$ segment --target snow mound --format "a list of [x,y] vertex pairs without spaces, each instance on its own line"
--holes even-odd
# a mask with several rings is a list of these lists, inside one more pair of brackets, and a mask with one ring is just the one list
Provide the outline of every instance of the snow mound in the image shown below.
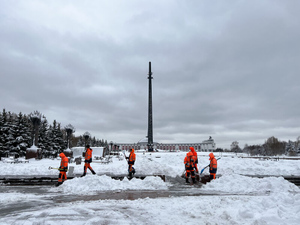
[[168,190],[168,184],[164,182],[161,178],[157,177],[153,177],[151,176],[147,177],[143,180],[134,178],[129,181],[126,176],[122,181],[118,180],[115,180],[108,176],[104,175],[100,176],[88,175],[81,178],[73,178],[75,179],[65,181],[62,185],[58,187],[58,190],[61,190],[63,193],[68,194],[91,195],[97,193],[95,192],[104,191],[129,190]]
[[272,193],[282,193],[284,190],[290,192],[300,192],[300,189],[294,184],[289,182],[282,177],[276,177],[254,178],[236,174],[225,174],[219,178],[208,183],[203,187],[206,190],[224,193],[224,192],[240,194],[249,194],[253,193],[257,194]]

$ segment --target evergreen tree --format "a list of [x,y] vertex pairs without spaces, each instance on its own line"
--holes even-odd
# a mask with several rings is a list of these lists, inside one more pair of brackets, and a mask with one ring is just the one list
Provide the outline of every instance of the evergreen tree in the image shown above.
[[[2,129],[3,131],[4,119],[2,113],[0,113],[0,153],[1,153],[0,155],[2,155],[3,150],[4,151],[3,147],[4,149],[3,144],[4,144],[3,137],[3,133]],[[5,110],[4,108],[3,110]]]
[[107,148],[108,149],[109,148],[107,140],[105,140],[103,147]]
[[3,154],[4,154],[4,153],[6,149],[5,150],[6,136],[6,132],[7,128],[5,127],[7,124],[7,114],[5,109],[4,108],[0,118],[0,147],[2,148],[0,148]]
[[59,151],[62,152],[67,148],[67,142],[65,138],[64,137],[65,130],[63,130],[61,129],[61,125],[62,124],[58,123],[57,128],[57,137],[56,141],[58,146],[59,146]]
[[[66,129],[61,129],[60,124],[54,120],[52,126],[48,124],[47,118],[37,111],[28,115],[24,115],[20,112],[19,114],[8,112],[4,109],[0,115],[0,152],[2,156],[6,156],[10,152],[17,152],[20,156],[24,156],[26,153],[26,149],[30,147],[34,144],[43,150],[43,157],[48,157],[52,155],[57,156],[58,153],[66,149],[67,147]],[[86,132],[81,136],[72,138],[72,146],[85,146],[86,143],[96,147],[108,147],[107,140],[100,140],[95,137],[91,138],[90,132]],[[33,143],[34,139],[36,143]]]
[[56,157],[58,153],[58,146],[56,145],[54,140],[56,139],[56,121],[54,120],[52,125],[49,126],[48,134],[49,142],[49,146],[52,153],[52,155],[53,153]]
[[63,133],[60,128],[60,124],[58,122],[58,125],[55,119],[53,122],[53,126],[51,126],[49,127],[49,131],[48,135],[50,142],[50,147],[51,151],[56,155],[61,152],[65,149],[67,144],[63,137]]
[[15,141],[16,139],[15,148],[16,148],[15,151],[19,153],[20,156],[24,156],[27,148],[30,147],[30,143],[31,139],[30,134],[30,126],[27,117],[20,112],[17,117],[15,121],[15,129],[16,127],[15,134]]
[[297,151],[296,148],[295,143],[289,140],[287,144],[286,142],[285,149],[285,154],[288,155],[293,156],[297,155]]
[[13,113],[11,113],[9,112],[8,124],[9,128],[8,145],[9,151],[15,153],[19,153],[18,144],[18,138],[17,140],[18,134],[18,127],[16,115]]
[[45,116],[43,116],[41,122],[39,129],[39,140],[38,138],[39,148],[41,148],[43,151],[43,157],[48,158],[52,155],[52,150],[50,146],[51,146],[49,139],[48,132],[48,122]]
[[79,139],[76,146],[79,147],[84,147],[85,145],[85,141],[83,137],[83,135],[82,137],[80,134]]
[[10,153],[9,152],[9,148],[10,146],[8,145],[10,128],[9,125],[8,117],[9,115],[5,110],[4,108],[3,111],[3,118],[1,132],[1,139],[3,151],[6,154]]
[[95,136],[91,139],[91,146],[95,146],[96,147],[97,146],[97,142]]

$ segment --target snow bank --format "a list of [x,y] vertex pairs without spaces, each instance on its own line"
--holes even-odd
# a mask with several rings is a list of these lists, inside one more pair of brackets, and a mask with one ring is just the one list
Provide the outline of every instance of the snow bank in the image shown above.
[[92,195],[100,191],[105,191],[126,190],[164,190],[168,189],[168,183],[164,182],[161,178],[157,177],[147,177],[143,180],[134,178],[129,181],[126,176],[122,181],[118,180],[115,180],[110,177],[105,175],[101,176],[88,175],[81,178],[73,178],[75,179],[65,181],[62,185],[57,188],[52,188],[48,191],[54,192],[52,191],[61,191],[66,194]]
[[276,177],[254,178],[240,175],[236,174],[225,174],[219,178],[210,182],[203,186],[203,189],[211,192],[220,193],[243,194],[261,194],[272,193],[279,194],[277,193],[287,192],[300,193],[298,187],[292,183],[288,182],[288,181],[281,177]]

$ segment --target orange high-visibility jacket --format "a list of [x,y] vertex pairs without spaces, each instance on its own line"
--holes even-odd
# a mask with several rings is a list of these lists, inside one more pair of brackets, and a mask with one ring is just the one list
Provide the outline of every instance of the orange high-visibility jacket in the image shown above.
[[184,160],[184,164],[186,165],[188,163],[190,167],[195,167],[195,162],[192,160],[194,160],[194,156],[192,152],[188,152]]
[[92,152],[93,150],[89,148],[86,150],[85,156],[85,160],[90,160],[92,157]]
[[136,154],[134,153],[134,149],[132,149],[132,151],[130,153],[129,157],[129,161],[135,161],[136,159]]
[[197,152],[195,151],[194,147],[189,147],[189,148],[193,154],[194,158],[193,156],[195,164],[199,163],[198,162]]
[[67,170],[68,168],[68,158],[63,154],[65,153],[60,153],[60,155],[59,155],[61,158],[61,163],[60,168],[63,169]]
[[209,154],[210,158],[210,169],[217,169],[217,162],[216,158],[215,158],[213,153],[211,153]]

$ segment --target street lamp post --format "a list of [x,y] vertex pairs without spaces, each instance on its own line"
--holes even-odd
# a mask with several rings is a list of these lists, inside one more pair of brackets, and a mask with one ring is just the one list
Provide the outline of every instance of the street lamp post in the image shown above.
[[112,150],[113,142],[111,140],[110,144],[111,148],[110,149],[109,156],[110,154],[110,153]]
[[91,136],[92,135],[88,132],[85,132],[83,135],[83,136],[85,140],[85,148],[88,143],[88,140]]
[[70,141],[72,133],[76,132],[75,131],[75,128],[70,124],[66,126],[65,125],[65,129],[67,134],[67,140],[68,150],[70,147]]

